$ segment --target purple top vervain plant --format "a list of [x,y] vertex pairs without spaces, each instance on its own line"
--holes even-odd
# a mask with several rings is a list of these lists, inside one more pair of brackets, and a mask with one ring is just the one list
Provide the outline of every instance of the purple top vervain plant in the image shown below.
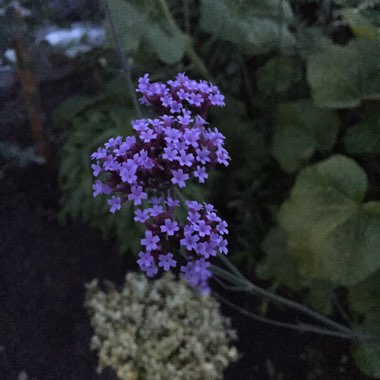
[[158,272],[159,267],[166,271],[176,266],[179,254],[185,257],[188,263],[180,268],[185,278],[192,286],[197,286],[203,293],[208,291],[207,280],[211,276],[209,258],[219,253],[227,254],[227,241],[223,238],[227,233],[227,223],[219,218],[213,206],[192,201],[184,202],[187,209],[187,222],[175,221],[175,209],[181,205],[179,201],[170,197],[173,187],[184,188],[188,180],[195,179],[203,184],[208,177],[207,172],[219,164],[228,165],[230,158],[224,147],[224,136],[215,128],[208,127],[205,119],[210,106],[224,106],[224,96],[220,94],[218,88],[205,81],[194,81],[182,73],[177,75],[174,81],[151,83],[147,74],[140,78],[137,92],[143,94],[139,100],[159,116],[154,119],[138,119],[131,122],[135,132],[134,136],[112,138],[103,146],[90,156],[95,162],[92,166],[94,176],[98,178],[93,185],[94,197],[101,194],[110,195],[108,202],[112,214],[121,208],[123,203],[129,200],[136,206],[143,206],[143,201],[149,199],[152,207],[136,209],[134,220],[145,225],[146,231],[141,243],[146,249],[139,253],[138,265],[150,278]]

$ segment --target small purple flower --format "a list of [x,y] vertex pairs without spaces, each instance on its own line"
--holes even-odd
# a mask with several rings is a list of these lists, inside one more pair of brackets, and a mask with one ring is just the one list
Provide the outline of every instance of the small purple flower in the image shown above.
[[138,255],[139,259],[140,258],[137,262],[140,266],[148,267],[154,264],[154,259],[151,254],[150,252],[140,252]]
[[159,215],[164,212],[164,210],[162,206],[158,205],[154,205],[153,207],[149,209],[152,216],[155,217]]
[[93,174],[95,177],[99,177],[97,176],[101,173],[102,169],[100,165],[98,164],[94,164],[92,165],[91,166],[92,170],[93,168]]
[[135,206],[141,205],[143,199],[147,199],[147,193],[143,192],[142,186],[132,186],[131,189],[131,194],[128,195],[128,200],[133,200]]
[[214,212],[207,212],[206,217],[207,215],[208,220],[214,222],[220,222],[221,220],[221,218],[217,216],[218,215]]
[[116,211],[121,209],[121,198],[117,196],[112,196],[107,202],[110,207],[110,211],[111,213],[115,213]]
[[169,143],[173,143],[178,142],[179,139],[181,135],[180,131],[177,130],[177,129],[169,127],[168,127],[164,129],[165,135],[165,141]]
[[134,220],[137,222],[143,223],[148,220],[150,216],[149,213],[149,209],[142,210],[140,209],[136,209],[135,211],[135,215]]
[[179,113],[182,108],[182,104],[178,102],[174,101],[172,101],[170,105],[170,111],[172,114],[177,113]]
[[228,160],[230,159],[228,154],[226,150],[222,148],[217,151],[217,159],[218,163],[220,163],[226,166],[230,165],[229,164]]
[[186,166],[191,167],[194,159],[194,157],[192,153],[186,154],[186,152],[185,151],[181,151],[180,156],[176,158],[179,162],[181,166]]
[[177,92],[177,96],[180,98],[178,99],[185,100],[189,97],[190,94],[182,89],[181,89]]
[[174,117],[170,115],[163,115],[162,118],[165,127],[170,127],[172,125]]
[[183,116],[178,116],[177,118],[178,122],[180,125],[185,126],[189,125],[193,120],[190,116],[191,113],[187,111],[183,110]]
[[202,96],[203,95],[197,94],[192,93],[190,96],[190,98],[188,100],[189,104],[194,105],[197,107],[201,107],[201,102],[202,104],[204,100]]
[[224,234],[228,234],[228,228],[227,230],[228,224],[224,221],[223,220],[219,222],[216,228],[219,233],[223,235]]
[[162,267],[163,267],[164,271],[168,271],[171,267],[175,267],[176,266],[176,262],[173,258],[173,254],[169,252],[165,255],[159,255],[159,266]]
[[163,197],[156,197],[154,196],[150,198],[150,203],[153,205],[158,205],[163,201]]
[[168,236],[173,236],[175,232],[179,230],[178,223],[169,219],[165,219],[164,223],[165,224],[160,226],[161,232],[166,232]]
[[133,129],[139,132],[142,132],[148,129],[149,124],[148,123],[146,120],[147,119],[136,119],[138,120],[134,120],[131,122],[132,126]]
[[215,211],[215,209],[213,205],[205,202],[203,203],[204,205],[204,209],[205,207],[206,212],[211,212]]
[[199,131],[193,128],[194,129],[189,129],[185,130],[184,134],[183,134],[185,142],[186,145],[190,145],[194,147],[195,148],[197,148],[199,144],[198,144],[200,133]]
[[157,137],[157,134],[151,129],[147,129],[149,130],[143,131],[140,134],[140,138],[146,143],[148,143],[149,142]]
[[198,179],[200,183],[204,183],[206,178],[208,178],[208,174],[206,173],[206,169],[205,167],[197,166],[197,168],[194,172],[194,176]]
[[199,239],[199,236],[195,235],[190,234],[192,233],[186,233],[185,231],[184,238],[180,240],[180,242],[181,246],[185,246],[187,249],[187,250],[191,251],[192,249],[196,250],[197,246],[197,243]]
[[160,98],[161,102],[164,108],[165,107],[170,107],[173,101],[173,98],[168,94]]
[[146,250],[149,251],[149,252],[158,248],[158,246],[157,244],[159,241],[160,240],[158,236],[154,236],[152,232],[153,231],[148,230],[146,231],[145,232],[145,238],[141,239],[141,244],[146,246]]
[[210,158],[209,155],[210,153],[208,149],[204,147],[201,149],[196,149],[196,155],[197,153],[196,160],[203,164],[206,164],[206,162],[210,162]]
[[135,91],[143,93],[147,91],[149,87],[149,74],[145,74],[144,76],[138,79],[138,89]]
[[214,95],[210,95],[209,98],[210,100],[212,105],[220,106],[224,106],[224,96],[219,93],[218,93]]
[[228,253],[227,242],[227,240],[223,239],[221,239],[218,245],[219,252],[226,254]]
[[208,269],[210,265],[210,262],[207,261],[203,258],[200,259],[195,261],[194,270],[194,271],[202,274],[203,275],[208,275],[209,273]]
[[201,216],[199,213],[195,211],[193,212],[190,211],[188,214],[187,219],[190,223],[194,225],[195,224],[198,222]]
[[170,197],[168,197],[166,202],[169,208],[177,207],[181,204],[180,203],[178,200],[174,199],[173,199]]
[[115,138],[110,138],[106,144],[105,145],[106,148],[113,148],[120,144],[122,139],[120,136]]
[[210,235],[211,231],[211,227],[210,226],[206,224],[204,220],[199,220],[194,226],[194,230],[197,231],[200,237],[203,237],[207,235]]
[[120,169],[120,176],[122,181],[127,183],[132,184],[137,180],[136,171],[136,166],[128,167],[125,166]]
[[152,277],[158,273],[158,268],[155,263],[152,263],[151,265],[147,267],[143,265],[140,265],[140,269],[144,272],[146,273],[147,277],[151,278]]
[[169,147],[167,147],[163,149],[165,153],[163,153],[162,157],[167,160],[172,162],[172,161],[177,159],[177,150],[174,149]]
[[93,193],[93,197],[95,197],[99,195],[104,193],[104,184],[99,180],[97,180],[92,186],[94,191]]
[[99,147],[97,151],[92,154],[91,157],[93,159],[104,159],[107,155],[107,149]]
[[181,188],[185,187],[185,181],[189,179],[189,175],[185,173],[184,174],[182,169],[177,169],[179,170],[172,170],[173,177],[172,177],[171,181],[174,185],[177,184]]
[[195,201],[186,201],[185,203],[188,208],[193,211],[199,211],[203,209],[203,207],[199,202]]

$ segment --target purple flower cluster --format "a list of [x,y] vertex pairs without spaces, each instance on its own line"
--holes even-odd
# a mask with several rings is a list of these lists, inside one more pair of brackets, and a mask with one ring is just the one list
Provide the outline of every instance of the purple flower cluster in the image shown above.
[[139,79],[139,83],[137,91],[142,94],[140,102],[150,107],[155,112],[160,115],[169,114],[175,115],[180,114],[186,109],[191,111],[192,113],[204,116],[211,106],[224,106],[224,97],[219,91],[217,87],[203,80],[199,81],[189,79],[185,74],[181,73],[176,76],[175,81],[169,80],[166,84],[161,82],[151,83],[148,73]]
[[162,199],[160,205],[156,204],[149,208],[144,209],[136,208],[134,220],[144,224],[146,228],[145,235],[141,240],[141,244],[146,248],[139,253],[138,263],[142,271],[146,272],[148,277],[153,277],[158,271],[160,266],[165,272],[177,266],[177,262],[172,252],[182,252],[187,261],[186,265],[180,267],[186,280],[193,286],[197,287],[203,292],[208,291],[207,281],[211,274],[209,269],[210,264],[208,260],[211,256],[215,256],[219,253],[228,254],[227,243],[224,237],[228,232],[227,223],[217,216],[216,211],[211,204],[201,203],[194,201],[186,201],[187,212],[186,221],[178,223],[174,218],[175,208],[179,206],[179,202],[169,197],[167,200]]
[[224,136],[215,128],[210,128],[205,119],[210,106],[224,106],[224,96],[220,94],[218,88],[205,81],[194,81],[182,73],[177,75],[174,81],[151,83],[148,74],[139,79],[137,92],[141,93],[140,102],[148,107],[159,116],[153,119],[139,119],[132,121],[133,136],[111,138],[105,145],[92,154],[93,163],[92,168],[96,180],[93,186],[94,196],[104,194],[109,196],[108,203],[112,214],[121,209],[124,202],[133,201],[135,206],[140,206],[149,199],[153,207],[136,209],[134,220],[145,224],[147,229],[141,243],[146,249],[139,254],[138,264],[148,276],[154,276],[161,267],[165,271],[177,266],[176,258],[181,250],[189,263],[180,268],[189,283],[203,290],[207,290],[207,280],[210,276],[208,258],[219,253],[227,254],[227,242],[223,237],[227,232],[226,223],[217,216],[212,205],[187,202],[186,206],[188,213],[186,222],[181,223],[174,220],[174,209],[179,206],[179,202],[169,197],[164,199],[161,195],[166,194],[175,186],[183,188],[188,180],[194,179],[203,184],[208,177],[208,172],[218,164],[228,165],[230,158],[224,147]]

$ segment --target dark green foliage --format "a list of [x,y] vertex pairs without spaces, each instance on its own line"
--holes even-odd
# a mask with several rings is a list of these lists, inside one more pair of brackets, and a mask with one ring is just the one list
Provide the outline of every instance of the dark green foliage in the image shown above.
[[[380,6],[378,1],[357,1],[209,0],[183,2],[178,0],[166,1],[109,0],[124,50],[139,73],[149,72],[154,80],[167,80],[181,70],[196,78],[212,78],[227,97],[225,109],[216,111],[210,117],[211,123],[226,135],[226,144],[232,158],[231,166],[215,173],[207,183],[211,198],[230,221],[230,244],[233,258],[241,266],[303,298],[304,302],[325,313],[336,311],[331,301],[334,296],[346,308],[353,325],[373,339],[370,344],[352,347],[358,365],[368,374],[380,377],[379,313],[380,303],[380,201],[376,187],[380,181],[380,126],[379,117],[380,77],[379,22]],[[94,201],[91,195],[92,180],[89,165],[89,154],[110,136],[128,132],[130,118],[135,117],[124,90],[120,96],[109,90],[95,97],[70,100],[56,117],[69,123],[60,176],[64,192],[62,215],[81,217],[117,239],[123,248],[137,251],[139,234],[127,209],[113,217],[108,213],[101,200]]]

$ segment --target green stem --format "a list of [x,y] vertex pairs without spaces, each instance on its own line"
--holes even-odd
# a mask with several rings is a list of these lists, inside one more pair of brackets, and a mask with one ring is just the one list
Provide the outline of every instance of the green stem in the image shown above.
[[352,335],[340,332],[330,330],[311,325],[305,324],[299,324],[297,325],[289,323],[277,321],[272,319],[255,314],[231,302],[223,297],[217,293],[214,293],[216,297],[223,303],[240,312],[241,314],[246,315],[256,320],[273,326],[295,330],[303,333],[308,332],[329,336],[337,337],[345,339],[352,339]]
[[213,266],[213,272],[218,275],[224,275],[231,283],[241,285],[245,285],[246,290],[267,297],[277,303],[282,304],[290,308],[294,309],[319,321],[333,328],[342,332],[347,333],[352,335],[352,330],[328,318],[323,315],[312,310],[294,301],[292,301],[267,290],[261,288],[255,285],[246,279],[230,261],[224,256],[220,255],[220,259],[222,260],[225,265],[232,269],[235,274],[233,275],[226,271],[220,268],[215,271],[215,266]]
[[[211,76],[207,68],[200,57],[195,50],[193,44],[193,40],[189,34],[185,34],[188,40],[188,44],[186,52],[189,58],[194,64],[205,79],[212,80]],[[180,32],[183,33],[176,22],[167,4],[166,0],[157,0],[163,12],[165,17],[171,28]]]
[[142,118],[142,115],[137,98],[135,93],[131,75],[131,71],[126,54],[122,50],[120,39],[116,29],[111,10],[110,9],[107,0],[103,0],[103,3],[106,16],[109,21],[112,35],[118,55],[122,65],[122,69],[125,77],[132,102],[136,113],[138,118]]
[[190,35],[191,31],[190,20],[189,8],[189,4],[190,0],[183,0],[183,11],[184,19],[185,31],[187,35]]

